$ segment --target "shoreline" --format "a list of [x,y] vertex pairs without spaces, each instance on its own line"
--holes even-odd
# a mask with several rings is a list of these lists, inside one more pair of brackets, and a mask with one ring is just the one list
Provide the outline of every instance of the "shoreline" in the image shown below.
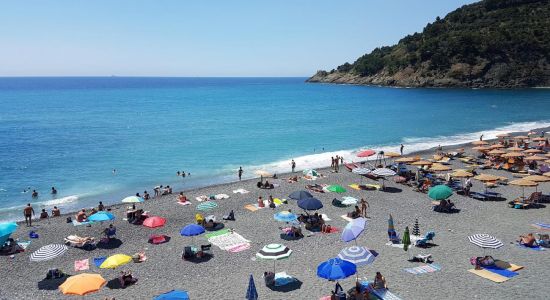
[[[254,177],[250,178],[247,178],[240,181],[238,180],[229,181],[199,186],[187,189],[174,190],[172,194],[159,196],[159,197],[148,200],[142,203],[158,201],[166,198],[175,197],[181,192],[185,194],[193,193],[202,189],[213,189],[222,188],[229,185],[238,183],[240,182],[244,184],[257,180],[260,177]],[[437,146],[421,150],[419,150],[404,154],[403,156],[413,156],[420,155],[420,156],[432,153],[437,149]],[[442,146],[444,151],[446,147],[451,147],[455,149],[462,148],[467,148],[472,146],[470,142]],[[106,209],[107,208],[116,210],[130,204],[118,202],[120,203],[105,204]],[[77,209],[64,212],[59,217],[55,217],[52,219],[69,217],[74,218],[74,215],[81,209]],[[304,169],[297,169],[296,173],[286,172],[277,174],[278,178],[286,178],[291,175],[300,174]],[[329,165],[314,169],[325,173],[330,172],[330,165]],[[541,131],[550,132],[550,126],[530,129],[539,132]],[[513,135],[518,135],[525,134],[530,131],[517,131],[509,133]],[[14,221],[19,225],[25,225],[24,219],[20,220]],[[484,139],[485,141],[492,142],[498,139],[495,138],[490,139]],[[47,209],[48,213],[50,213],[53,206]],[[349,160],[345,160],[345,164],[351,161]],[[33,222],[40,220],[35,218],[34,218]],[[83,207],[88,211],[90,208]],[[369,158],[367,161],[375,160]],[[362,161],[360,158],[355,161]],[[39,217],[40,212],[36,213]]]

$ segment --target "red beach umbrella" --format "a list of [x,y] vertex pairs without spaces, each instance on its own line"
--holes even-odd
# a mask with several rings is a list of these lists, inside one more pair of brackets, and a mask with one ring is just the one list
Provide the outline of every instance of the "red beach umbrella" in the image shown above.
[[367,150],[362,151],[356,155],[358,156],[356,157],[369,157],[375,154],[376,152],[373,150],[369,149]]
[[151,228],[162,227],[166,223],[166,219],[157,216],[153,216],[148,218],[143,221],[143,226],[145,226]]
[[151,235],[149,239],[149,242],[153,244],[159,244],[167,242],[169,238],[165,235]]

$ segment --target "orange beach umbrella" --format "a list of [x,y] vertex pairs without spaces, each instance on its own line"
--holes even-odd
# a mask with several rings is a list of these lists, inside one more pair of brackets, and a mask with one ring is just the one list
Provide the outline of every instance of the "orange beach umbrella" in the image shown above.
[[64,283],[59,286],[60,291],[65,295],[69,294],[76,295],[84,295],[95,292],[105,285],[106,281],[100,274],[83,273],[73,276],[69,277]]

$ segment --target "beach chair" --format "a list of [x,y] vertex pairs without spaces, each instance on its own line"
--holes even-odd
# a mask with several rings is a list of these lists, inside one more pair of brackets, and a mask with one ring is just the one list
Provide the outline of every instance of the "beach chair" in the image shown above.
[[207,256],[205,255],[213,256],[212,249],[211,251],[212,244],[208,244],[206,245],[201,245],[201,251],[200,249],[201,256]]
[[536,203],[540,200],[542,196],[542,192],[533,192],[528,198],[524,199],[523,200],[520,196],[509,203],[510,207],[514,208],[525,209],[532,207]]
[[185,260],[193,259],[195,257],[195,253],[193,251],[191,246],[186,246],[182,252],[182,259],[187,259]]
[[271,272],[264,272],[264,277],[263,275],[264,281],[266,286],[274,286],[275,284],[275,273]]
[[95,246],[95,242],[94,238],[85,237],[81,237],[74,235],[70,235],[64,239],[65,244],[72,247],[79,248],[92,248]]
[[542,247],[546,248],[550,248],[550,238],[549,234],[541,234],[539,233],[538,235],[537,244],[541,246]]
[[433,231],[429,231],[420,239],[415,242],[415,246],[420,247],[426,247],[429,241],[433,241],[433,239],[435,236],[435,232]]

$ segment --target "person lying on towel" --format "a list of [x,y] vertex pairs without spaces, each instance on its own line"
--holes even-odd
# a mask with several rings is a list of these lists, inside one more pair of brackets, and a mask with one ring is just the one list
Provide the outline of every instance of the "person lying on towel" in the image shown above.
[[528,234],[519,236],[519,240],[517,242],[523,245],[530,247],[532,247],[536,245],[536,240],[532,232]]

